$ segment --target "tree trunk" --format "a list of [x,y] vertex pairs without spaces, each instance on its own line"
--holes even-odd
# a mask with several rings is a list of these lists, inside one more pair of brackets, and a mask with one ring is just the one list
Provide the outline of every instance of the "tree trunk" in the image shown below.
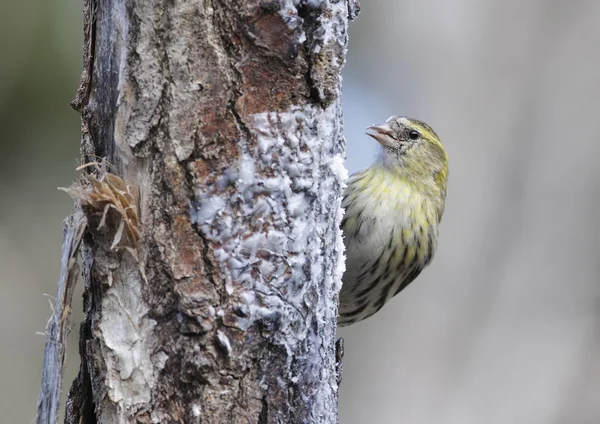
[[349,6],[346,0],[107,0],[95,3],[85,2],[85,44],[83,81],[73,106],[82,112],[82,150],[85,163],[106,158],[112,177],[101,167],[96,179],[90,177],[86,190],[109,190],[101,203],[79,196],[89,227],[81,245],[85,283],[84,306],[86,317],[80,332],[81,369],[67,399],[67,423],[337,423],[337,391],[334,356],[337,298],[343,270],[343,247],[339,225],[345,149],[342,133],[341,72],[345,60]]

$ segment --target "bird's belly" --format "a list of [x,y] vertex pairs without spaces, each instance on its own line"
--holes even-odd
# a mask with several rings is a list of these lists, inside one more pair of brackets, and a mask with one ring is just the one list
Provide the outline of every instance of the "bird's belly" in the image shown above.
[[374,214],[368,211],[364,211],[363,223],[359,224],[354,231],[344,235],[346,242],[346,253],[348,265],[347,270],[351,273],[373,262],[383,254],[390,244],[390,239],[396,237],[396,234],[401,234],[404,229],[412,227],[410,222],[400,222],[393,220],[382,214]]
[[343,291],[347,291],[368,280],[369,271],[374,271],[373,274],[379,271],[385,271],[386,258],[391,257],[393,249],[403,248],[405,244],[402,236],[408,236],[405,241],[409,242],[413,238],[412,229],[412,223],[406,220],[392,220],[389,216],[364,211],[364,222],[352,232],[344,233],[346,248],[346,269],[343,279],[344,284]]
[[[419,223],[415,217],[416,209],[413,204],[422,200],[414,198],[401,199],[397,198],[371,199],[366,199],[367,193],[363,198],[359,197],[346,208],[346,221],[342,228],[346,249],[346,271],[344,275],[344,282],[347,288],[356,284],[359,276],[366,268],[371,268],[375,263],[379,262],[394,249],[398,249],[411,244],[417,234]],[[375,203],[378,207],[366,207]]]
[[340,323],[344,324],[344,316],[352,316],[353,321],[363,319],[375,312],[416,277],[431,259],[436,246],[437,232],[437,222],[427,217],[428,207],[420,198],[412,198],[410,202],[403,201],[379,200],[377,208],[360,208],[361,204],[374,204],[370,202],[360,202],[360,198],[352,204],[347,205],[347,219],[343,229],[346,248],[346,270],[343,277],[343,285],[340,294]]

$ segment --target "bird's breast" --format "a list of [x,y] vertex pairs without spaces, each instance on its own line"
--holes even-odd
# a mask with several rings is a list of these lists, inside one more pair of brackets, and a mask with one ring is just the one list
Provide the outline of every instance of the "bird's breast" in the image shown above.
[[342,227],[346,250],[346,272],[344,276],[344,284],[347,289],[360,283],[361,278],[367,270],[382,267],[377,271],[385,272],[385,263],[397,263],[414,264],[423,267],[430,261],[437,244],[438,221],[435,208],[431,201],[410,183],[379,172],[365,172],[352,177],[349,181],[342,205],[345,211]]

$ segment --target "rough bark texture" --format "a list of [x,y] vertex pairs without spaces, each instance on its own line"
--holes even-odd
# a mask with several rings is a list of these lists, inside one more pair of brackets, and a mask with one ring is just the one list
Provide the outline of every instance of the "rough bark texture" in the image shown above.
[[129,250],[111,247],[121,221],[115,210],[108,210],[105,225],[99,225],[103,215],[87,209],[89,232],[83,243],[86,319],[80,331],[81,370],[69,393],[66,422],[73,423],[194,423],[333,423],[337,421],[337,395],[334,354],[337,297],[343,265],[339,207],[344,175],[340,93],[342,69],[345,59],[349,10],[347,0],[130,0],[107,0],[94,4],[87,0],[85,7],[86,44],[82,85],[73,104],[82,114],[82,153],[86,162],[105,156],[115,172],[139,192],[140,244],[136,247],[139,263]]

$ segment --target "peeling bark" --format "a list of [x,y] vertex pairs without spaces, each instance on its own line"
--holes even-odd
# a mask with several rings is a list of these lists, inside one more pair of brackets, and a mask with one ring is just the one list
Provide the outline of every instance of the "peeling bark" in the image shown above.
[[82,153],[86,163],[104,156],[114,169],[138,193],[141,240],[135,254],[112,246],[120,224],[119,215],[110,207],[103,214],[82,206],[88,220],[88,233],[82,245],[85,286],[84,305],[86,316],[80,334],[81,371],[68,396],[67,423],[337,423],[337,390],[334,349],[338,294],[343,270],[343,246],[339,228],[341,195],[345,176],[341,102],[341,73],[345,59],[348,20],[358,9],[344,0],[240,0],[86,1],[86,44],[82,85],[73,104],[82,113]]

